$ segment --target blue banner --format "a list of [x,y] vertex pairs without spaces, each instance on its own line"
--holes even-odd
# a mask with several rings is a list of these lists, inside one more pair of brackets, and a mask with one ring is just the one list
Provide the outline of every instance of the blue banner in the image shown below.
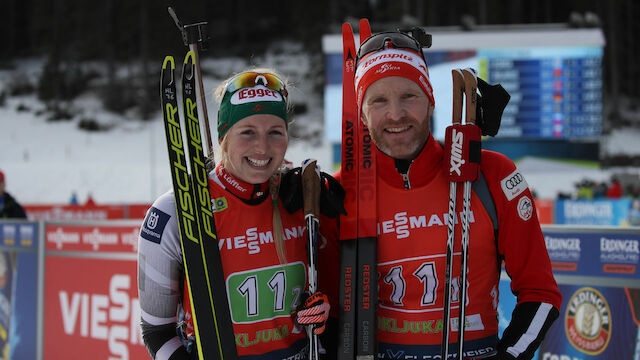
[[578,225],[609,225],[614,226],[627,225],[629,221],[629,217],[631,206],[631,200],[627,198],[623,199],[609,199],[587,200],[564,200],[560,199],[556,201],[555,212],[555,224]]
[[37,257],[38,235],[38,227],[36,222],[19,221],[14,222],[0,221],[0,354],[3,359],[6,354],[9,359],[36,359],[36,350],[35,345],[37,337],[36,329],[37,287],[38,261]]
[[575,285],[559,285],[560,290],[563,296],[560,318],[552,325],[539,351],[538,359],[545,360],[603,359],[630,360],[637,359],[638,353],[638,318],[640,289],[579,286]]
[[548,252],[552,263],[554,274],[607,277],[637,279],[640,274],[638,270],[640,263],[640,231],[626,231],[610,229],[571,230],[555,227],[551,230],[547,229],[543,231]]

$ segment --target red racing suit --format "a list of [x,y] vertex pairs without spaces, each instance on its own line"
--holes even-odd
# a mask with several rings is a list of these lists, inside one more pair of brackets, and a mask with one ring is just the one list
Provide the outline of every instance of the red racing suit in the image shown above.
[[[235,335],[235,343],[240,359],[247,360],[268,359],[272,360],[303,359],[308,342],[304,329],[295,327],[292,315],[302,300],[308,285],[307,273],[306,230],[304,216],[301,210],[289,215],[279,200],[280,215],[282,220],[287,264],[280,264],[274,243],[273,226],[273,203],[268,193],[268,184],[246,184],[228,173],[219,165],[215,172],[210,173],[209,184],[217,229],[218,241]],[[185,351],[175,334],[176,310],[181,300],[184,311],[187,335],[193,332],[188,291],[184,283],[180,287],[182,296],[178,296],[176,284],[184,282],[184,272],[175,213],[175,201],[171,192],[159,198],[149,212],[160,218],[161,226],[155,225],[154,229],[157,233],[155,238],[140,237],[139,284],[142,313],[143,339],[155,359],[184,358]],[[323,254],[328,243],[324,240],[319,243],[319,268],[323,267],[321,259],[331,259]],[[324,284],[323,272],[319,271],[319,290]]]
[[[412,161],[405,174],[398,172],[394,159],[377,150],[377,215],[378,235],[377,240],[378,292],[377,327],[378,359],[440,359],[441,344],[448,215],[449,183],[442,169],[443,149],[431,136],[419,156]],[[471,205],[464,358],[478,359],[495,357],[498,346],[498,292],[502,260],[511,279],[511,290],[517,297],[518,305],[527,303],[544,304],[543,311],[558,313],[562,299],[551,271],[551,266],[531,195],[526,183],[511,160],[498,153],[483,150],[481,157],[481,169],[495,204],[499,226],[497,242],[489,215],[475,192],[471,193]],[[461,227],[457,224],[452,280],[451,341],[457,339],[458,322]],[[526,323],[523,332],[528,330],[530,314],[521,315],[515,311],[513,321]],[[456,225],[462,211],[462,183],[457,194]],[[523,351],[521,342],[518,346],[510,346],[509,355],[516,359]],[[523,334],[514,335],[514,345]],[[524,317],[517,321],[516,316]]]

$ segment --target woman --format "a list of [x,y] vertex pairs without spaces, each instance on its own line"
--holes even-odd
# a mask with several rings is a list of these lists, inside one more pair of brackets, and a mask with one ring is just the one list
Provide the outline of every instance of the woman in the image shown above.
[[[290,215],[278,197],[278,186],[288,141],[287,86],[275,72],[263,69],[243,72],[225,81],[215,92],[220,104],[218,115],[218,138],[220,146],[220,163],[209,174],[209,189],[215,204],[215,221],[238,353],[241,359],[270,359],[303,358],[308,341],[304,330],[295,324],[315,323],[315,332],[321,332],[328,316],[329,304],[323,293],[315,293],[313,305],[308,301],[301,305],[305,288],[307,257],[303,214],[299,209]],[[189,299],[184,286],[184,273],[173,192],[168,192],[157,199],[146,216],[155,218],[154,231],[161,234],[159,239],[148,239],[145,219],[139,242],[139,292],[144,343],[154,359],[185,359],[196,358],[192,334]],[[178,336],[176,330],[180,304],[186,311],[186,321],[182,327],[186,335]],[[317,318],[301,316],[300,307]]]

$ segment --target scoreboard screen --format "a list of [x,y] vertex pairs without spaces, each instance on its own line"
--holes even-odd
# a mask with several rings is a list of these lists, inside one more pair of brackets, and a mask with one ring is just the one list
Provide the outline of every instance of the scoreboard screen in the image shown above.
[[[556,29],[538,31],[460,32],[433,33],[433,47],[424,51],[428,64],[436,104],[431,127],[436,139],[442,140],[447,126],[451,124],[452,88],[451,69],[471,67],[476,70],[479,76],[491,84],[500,83],[512,97],[503,115],[498,138],[573,140],[577,139],[596,139],[602,132],[602,61],[604,38],[600,29]],[[342,52],[341,39],[337,39],[337,44],[332,44],[330,35],[323,39],[326,63],[325,110],[325,133],[328,140],[340,142]]]
[[490,83],[500,83],[511,94],[511,100],[504,112],[499,137],[548,138],[558,139],[596,137],[600,135],[602,124],[602,73],[601,69],[602,50],[598,48],[572,48],[552,49],[519,49],[478,51],[479,75]]

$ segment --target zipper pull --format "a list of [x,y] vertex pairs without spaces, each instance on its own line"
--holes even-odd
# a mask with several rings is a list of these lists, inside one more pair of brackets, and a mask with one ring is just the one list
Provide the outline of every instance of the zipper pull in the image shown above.
[[404,183],[404,187],[405,189],[409,189],[411,188],[410,183],[408,172],[407,173],[403,173],[402,175]]

